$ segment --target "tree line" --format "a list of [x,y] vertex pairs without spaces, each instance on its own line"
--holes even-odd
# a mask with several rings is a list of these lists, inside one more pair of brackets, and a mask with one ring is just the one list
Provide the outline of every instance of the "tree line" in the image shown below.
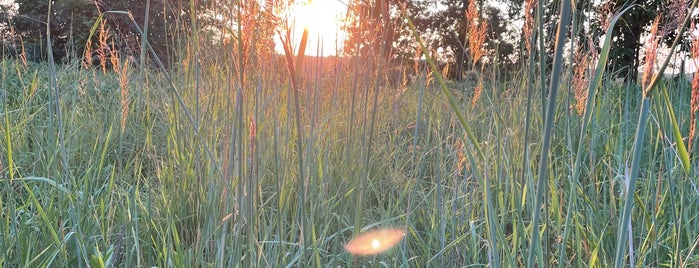
[[[350,9],[356,19],[347,29],[349,34],[345,47],[346,52],[365,55],[369,50],[378,53],[387,42],[392,45],[390,50],[384,49],[383,57],[400,62],[413,60],[419,54],[405,22],[400,16],[400,9],[406,9],[429,49],[442,52],[441,57],[456,67],[451,69],[451,78],[460,78],[465,71],[476,70],[496,64],[504,69],[526,63],[528,55],[542,55],[544,59],[536,59],[536,62],[550,63],[558,20],[560,0],[501,0],[496,2],[480,0],[373,0],[352,2]],[[608,21],[619,11],[631,7],[621,18],[612,31],[614,41],[610,53],[608,66],[613,73],[630,81],[636,81],[637,71],[643,59],[640,53],[643,45],[641,38],[649,32],[651,23],[657,18],[663,26],[662,40],[668,45],[675,37],[677,30],[675,26],[679,18],[683,18],[691,2],[687,0],[640,0],[636,1],[614,0],[600,1],[582,0],[574,2],[574,18],[571,36],[576,38],[574,50],[593,59],[600,50],[600,40],[607,30]],[[688,52],[692,37],[686,30],[680,49]],[[542,53],[528,53],[530,49],[543,49]],[[539,36],[544,41],[542,46],[536,46]],[[541,13],[541,24],[536,21],[537,13]],[[372,27],[370,22],[377,22]]]
[[[229,35],[233,32],[231,23],[242,23],[250,35],[264,35],[268,46],[274,32],[259,29],[268,25],[261,22],[259,14],[262,7],[257,0],[248,0],[238,1],[236,5],[230,5],[225,2],[206,0],[191,1],[187,0],[69,0],[56,1],[36,0],[15,0],[14,3],[0,5],[0,27],[3,56],[15,56],[22,53],[31,60],[42,61],[48,59],[47,44],[51,46],[53,58],[56,62],[71,62],[75,60],[87,60],[95,55],[86,55],[86,52],[116,49],[123,55],[137,58],[141,55],[142,35],[147,34],[147,40],[161,61],[168,63],[174,59],[192,35],[195,27],[203,42],[225,39],[221,35]],[[241,13],[237,8],[242,7]]]
[[[555,37],[559,0],[503,0],[496,2],[478,0],[358,0],[349,2],[346,28],[347,38],[344,43],[344,56],[381,56],[395,64],[407,64],[421,56],[414,39],[400,13],[406,10],[432,53],[451,65],[451,77],[459,79],[464,72],[475,71],[496,64],[504,69],[524,63],[530,49],[543,49],[545,53],[534,53],[530,55],[552,55],[552,45],[537,46],[530,44],[532,35],[540,35],[547,45]],[[247,35],[236,38],[242,44],[252,39],[266,40],[267,53],[273,53],[274,34],[283,26],[274,14],[292,4],[292,0],[266,1],[244,0],[228,3],[206,0],[123,0],[67,0],[57,1],[35,0],[18,0],[13,3],[0,7],[0,29],[2,33],[3,55],[18,54],[20,48],[34,60],[45,60],[48,56],[46,48],[49,39],[55,61],[67,61],[88,57],[84,52],[100,45],[88,40],[98,18],[102,13],[107,26],[98,30],[111,32],[109,44],[123,52],[138,56],[141,37],[136,27],[148,26],[148,40],[158,54],[167,59],[175,55],[177,46],[192,33],[193,26],[203,30],[214,28],[222,30],[221,24],[244,23]],[[634,80],[640,61],[641,39],[654,19],[661,18],[667,26],[691,3],[687,0],[641,0],[632,2],[621,0],[595,1],[575,0],[574,37],[589,42],[577,42],[576,49],[592,55],[597,52],[598,41],[605,32],[605,23],[616,12],[630,5],[634,5],[622,18],[613,31],[614,38],[609,67],[619,75]],[[266,25],[244,20],[252,15],[268,18]],[[129,11],[135,23],[126,15],[105,15],[109,11]],[[209,32],[203,37],[212,43],[221,35]],[[686,36],[682,49],[689,49],[690,36]],[[672,28],[665,35],[665,41],[674,38]],[[531,21],[541,12],[541,24]],[[234,30],[229,27],[228,34],[235,35]],[[193,18],[199,23],[192,26]],[[245,7],[242,15],[239,7]]]
[[[111,32],[107,45],[112,46],[122,52],[131,53],[138,50],[140,35],[129,17],[125,15],[111,14],[105,12],[110,11],[130,11],[136,23],[143,26],[148,19],[148,39],[156,51],[163,53],[167,52],[167,41],[178,24],[187,24],[189,16],[184,4],[188,6],[188,2],[182,1],[150,1],[149,7],[139,0],[108,1],[70,0],[56,1],[34,0],[20,0],[11,5],[3,6],[2,12],[3,52],[10,54],[24,53],[30,60],[39,61],[46,60],[48,56],[47,47],[50,43],[54,60],[58,62],[67,61],[84,57],[83,53],[86,49],[93,50],[105,45],[88,40],[91,33],[96,36],[93,30],[100,14],[104,14],[103,18],[107,26],[100,29]],[[146,7],[150,10],[146,14]],[[86,46],[95,46],[90,49]]]

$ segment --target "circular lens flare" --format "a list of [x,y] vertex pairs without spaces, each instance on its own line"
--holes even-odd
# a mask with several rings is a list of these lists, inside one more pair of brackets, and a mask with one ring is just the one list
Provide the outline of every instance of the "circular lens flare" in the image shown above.
[[348,242],[344,247],[347,252],[356,255],[372,255],[381,253],[395,246],[406,234],[405,230],[400,228],[387,228],[385,229],[379,229],[367,232]]

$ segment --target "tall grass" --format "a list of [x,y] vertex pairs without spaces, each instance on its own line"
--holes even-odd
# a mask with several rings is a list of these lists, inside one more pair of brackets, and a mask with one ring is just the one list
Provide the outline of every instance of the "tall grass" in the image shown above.
[[[699,262],[695,254],[699,239],[697,179],[689,155],[680,145],[689,130],[690,108],[689,85],[655,78],[644,89],[607,82],[604,71],[611,40],[605,39],[596,70],[588,85],[584,113],[569,112],[569,93],[555,87],[573,82],[561,53],[552,74],[536,70],[535,45],[527,57],[533,60],[506,82],[483,76],[458,82],[443,80],[426,47],[422,48],[437,84],[429,84],[426,70],[406,89],[389,88],[380,75],[384,63],[366,66],[366,58],[314,57],[304,55],[302,47],[313,44],[287,42],[287,55],[256,54],[264,44],[240,37],[228,44],[208,41],[196,31],[196,17],[190,33],[172,41],[177,65],[166,69],[144,39],[141,64],[116,55],[112,70],[79,64],[27,63],[11,58],[0,63],[2,111],[0,158],[1,207],[0,265],[11,267],[69,266],[74,267],[231,267],[339,267],[584,266],[597,267],[614,265],[695,267]],[[385,227],[406,228],[406,237],[397,247],[377,256],[351,256],[342,245],[363,231]],[[235,29],[221,28],[237,37],[264,26],[265,14],[242,6],[221,12],[249,20]],[[551,76],[547,98],[541,76]],[[482,87],[478,101],[472,100],[475,88]],[[562,35],[556,45],[559,50],[566,43]],[[156,63],[157,69],[144,64],[148,59]],[[112,11],[113,15],[128,16],[128,12]],[[538,39],[541,33],[532,33],[531,43]],[[96,23],[93,35],[101,31]]]

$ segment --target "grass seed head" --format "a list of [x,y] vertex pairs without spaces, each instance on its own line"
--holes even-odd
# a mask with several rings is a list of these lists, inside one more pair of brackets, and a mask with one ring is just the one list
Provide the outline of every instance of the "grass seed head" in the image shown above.
[[[696,113],[699,112],[699,75],[695,74],[693,77],[691,87],[690,117],[690,131],[688,141],[688,150],[691,152],[696,129]],[[691,51],[692,57],[695,61],[696,66],[696,59],[699,58],[699,36],[694,35],[692,39],[692,44]],[[696,23],[692,23],[691,29],[694,34],[697,30]]]
[[659,14],[656,18],[653,23],[650,31],[650,35],[646,49],[644,71],[642,83],[643,90],[645,91],[649,90],[648,87],[654,74],[654,65],[656,57],[659,40],[661,35],[659,32],[659,25],[662,18]]

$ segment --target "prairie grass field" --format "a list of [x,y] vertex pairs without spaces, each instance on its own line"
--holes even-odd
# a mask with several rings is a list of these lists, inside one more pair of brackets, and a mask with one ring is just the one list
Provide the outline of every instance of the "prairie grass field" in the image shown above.
[[[695,148],[686,149],[692,120],[692,81],[659,78],[655,84],[616,83],[601,67],[585,88],[591,97],[581,100],[572,87],[576,80],[570,65],[553,63],[542,80],[523,64],[520,70],[505,72],[496,66],[461,81],[443,79],[427,59],[410,81],[391,81],[373,61],[298,56],[295,74],[282,54],[243,58],[234,48],[200,43],[194,39],[181,40],[175,67],[167,68],[114,56],[108,69],[98,65],[87,67],[78,61],[64,64],[23,62],[20,58],[0,61],[0,134],[0,267],[542,267],[699,267],[699,191]],[[397,246],[375,256],[356,256],[347,252],[343,245],[361,233],[379,228],[403,228],[406,233]]]

